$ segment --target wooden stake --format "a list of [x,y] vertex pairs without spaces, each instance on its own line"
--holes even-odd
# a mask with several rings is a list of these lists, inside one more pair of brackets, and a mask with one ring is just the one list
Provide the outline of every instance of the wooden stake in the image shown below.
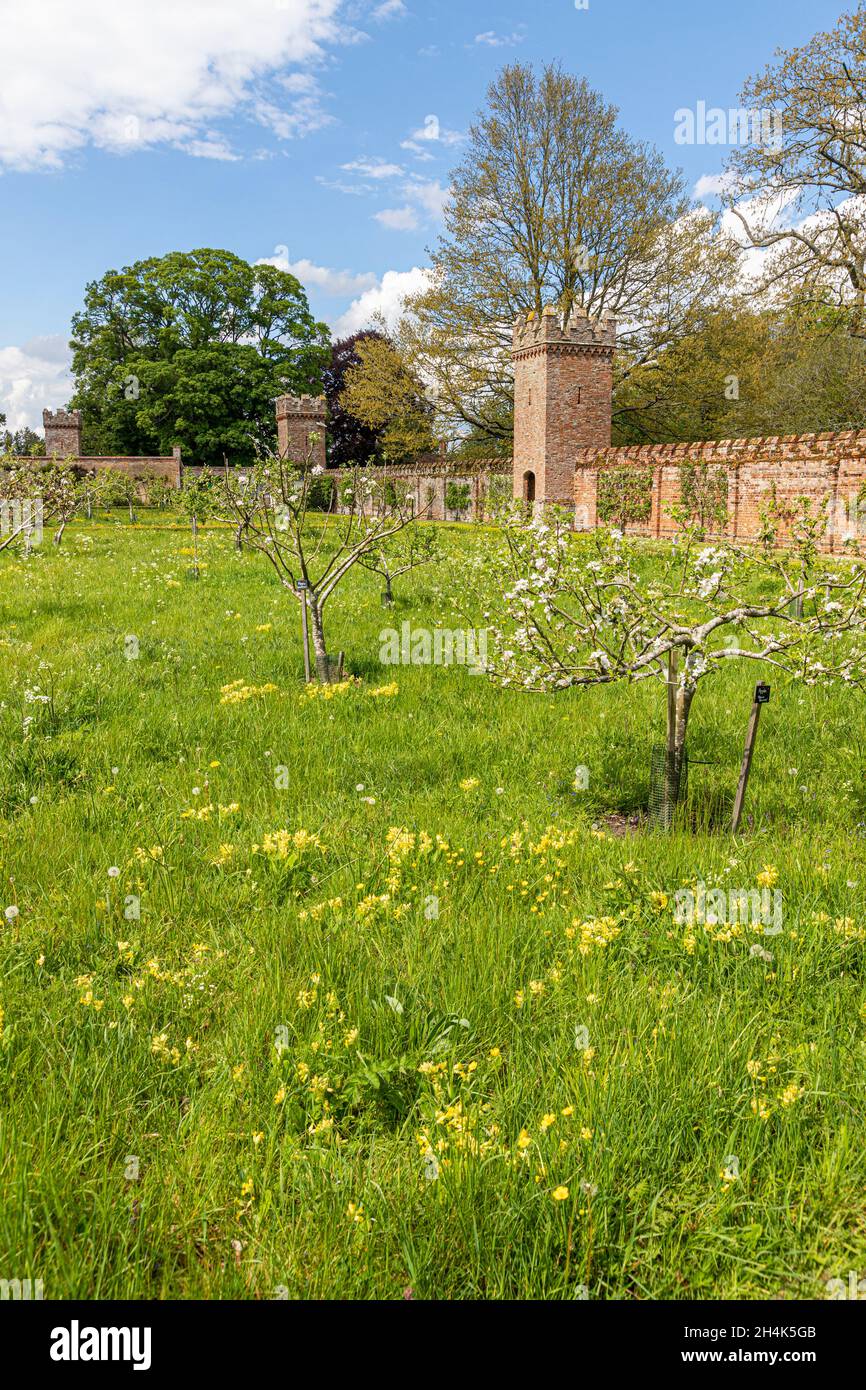
[[756,689],[746,739],[744,754],[734,806],[732,825],[732,833],[736,834],[739,830],[750,773],[762,705],[770,702],[770,687],[760,683]]
[[301,592],[301,604],[305,681],[308,686],[311,682],[311,672],[309,650],[307,596],[308,584],[299,580],[295,587]]

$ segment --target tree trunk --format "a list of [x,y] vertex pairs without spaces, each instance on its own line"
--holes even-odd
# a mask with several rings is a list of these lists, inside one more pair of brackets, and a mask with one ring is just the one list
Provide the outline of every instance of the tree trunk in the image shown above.
[[63,535],[65,528],[66,522],[62,521],[55,533],[53,539],[53,544],[59,547],[62,541]]
[[315,595],[311,591],[308,596],[309,602],[308,608],[311,627],[317,679],[321,685],[330,683],[330,671],[325,642],[322,613]]
[[687,728],[691,705],[694,697],[694,688],[680,684],[678,677],[678,653],[673,649],[669,654],[667,692],[667,731],[661,814],[661,824],[666,831],[671,829],[680,796],[684,763]]

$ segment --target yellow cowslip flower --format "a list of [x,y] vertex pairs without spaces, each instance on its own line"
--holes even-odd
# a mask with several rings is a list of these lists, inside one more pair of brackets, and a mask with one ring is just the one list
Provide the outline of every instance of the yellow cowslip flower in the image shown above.
[[527,1130],[525,1128],[521,1130],[517,1140],[516,1146],[519,1151],[523,1152],[531,1146],[532,1140]]
[[802,1097],[805,1092],[805,1088],[798,1086],[797,1083],[790,1083],[779,1096],[779,1100],[782,1105],[786,1107],[792,1106]]
[[551,1194],[553,1201],[560,1202],[568,1199],[569,1195],[569,1188],[565,1185],[560,1185],[559,1187],[555,1188]]
[[653,907],[658,911],[662,911],[668,906],[669,898],[666,893],[658,891],[650,893],[650,901]]
[[245,1197],[248,1196],[252,1196],[254,1192],[254,1184],[252,1178],[248,1178],[242,1185],[241,1190],[241,1195]]
[[746,1067],[749,1076],[753,1079],[757,1079],[760,1073],[762,1063],[758,1060],[752,1059],[747,1062]]
[[252,1132],[252,1139],[255,1146],[257,1146],[261,1143],[264,1138],[264,1133],[260,1131]]
[[460,781],[459,785],[461,790],[468,792],[476,788],[479,784],[479,779],[471,776]]
[[557,1117],[555,1113],[550,1112],[544,1115],[539,1126],[541,1132],[544,1133],[554,1125]]
[[566,1118],[570,1118],[574,1113],[574,1107],[570,1105],[561,1110],[561,1115]]
[[521,1009],[524,1007],[525,997],[523,990],[517,990],[514,997],[514,1002],[517,1009]]
[[765,865],[763,871],[757,875],[757,882],[760,888],[770,888],[774,887],[778,880],[778,872],[775,866]]
[[585,1141],[590,1141],[593,1137],[593,1130],[590,1128],[585,1126],[581,1128],[580,1134],[580,1138]]
[[285,1085],[281,1085],[278,1089],[274,1097],[274,1105],[280,1105],[284,1102],[287,1093]]
[[490,1050],[488,1055],[492,1059],[497,1059],[501,1057],[501,1051],[499,1047],[495,1047]]

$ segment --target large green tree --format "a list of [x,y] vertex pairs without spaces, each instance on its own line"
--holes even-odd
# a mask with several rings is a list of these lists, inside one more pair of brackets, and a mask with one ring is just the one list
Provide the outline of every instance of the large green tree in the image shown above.
[[304,290],[297,278],[270,265],[254,266],[225,250],[204,249],[143,260],[120,271],[112,270],[86,287],[84,309],[72,319],[74,393],[72,404],[84,412],[84,448],[91,453],[167,454],[179,442],[188,462],[219,466],[224,459],[244,464],[275,439],[274,398],[285,391],[319,393],[329,352],[327,328],[312,317]]

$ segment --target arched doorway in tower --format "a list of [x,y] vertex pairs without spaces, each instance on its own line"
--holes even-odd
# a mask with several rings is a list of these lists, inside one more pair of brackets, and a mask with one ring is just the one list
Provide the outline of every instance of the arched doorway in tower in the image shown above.
[[523,498],[524,502],[531,503],[535,502],[536,492],[536,480],[534,472],[528,471],[523,474]]

